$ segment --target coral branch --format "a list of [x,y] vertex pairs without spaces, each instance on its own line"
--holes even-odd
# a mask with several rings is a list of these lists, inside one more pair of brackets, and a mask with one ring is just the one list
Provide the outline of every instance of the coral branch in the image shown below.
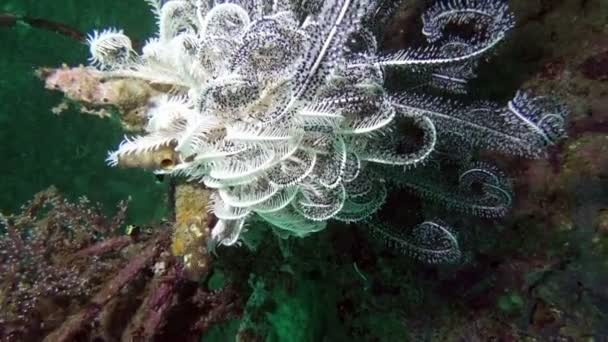
[[74,254],[74,258],[88,257],[93,256],[97,256],[102,255],[106,253],[119,250],[127,246],[132,243],[132,238],[129,236],[119,236],[101,242],[92,246],[86,248]]
[[120,291],[121,288],[131,281],[147,266],[149,266],[158,253],[166,248],[165,244],[167,243],[169,234],[165,231],[162,235],[151,241],[145,249],[127,264],[113,280],[109,283],[92,299],[91,303],[98,305],[103,305]]
[[187,281],[177,269],[177,265],[172,264],[167,274],[154,278],[151,284],[147,285],[150,289],[147,296],[139,307],[129,325],[123,334],[123,338],[130,336],[135,336],[144,340],[151,340],[164,327],[169,311],[176,303],[176,297],[178,293],[178,288],[183,282]]
[[45,341],[73,341],[100,312],[104,306],[112,299],[119,294],[121,290],[129,283],[133,281],[145,267],[149,266],[157,255],[165,248],[161,247],[168,241],[168,234],[164,233],[155,239],[151,240],[145,249],[133,259],[112,279],[92,298],[90,305],[71,317],[61,326],[45,338]]
[[193,328],[198,334],[203,334],[214,324],[225,321],[239,314],[241,305],[239,296],[235,289],[231,287],[228,287],[218,292],[206,292],[200,289],[197,292],[193,298],[193,300],[198,307],[204,310],[206,314],[200,317]]

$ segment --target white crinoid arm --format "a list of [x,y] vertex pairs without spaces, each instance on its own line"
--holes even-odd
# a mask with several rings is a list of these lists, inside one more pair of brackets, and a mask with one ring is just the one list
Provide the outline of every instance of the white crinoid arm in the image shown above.
[[468,105],[433,97],[408,94],[402,94],[393,98],[393,103],[402,115],[420,115],[431,120],[436,127],[439,136],[443,141],[455,140],[479,148],[483,148],[526,157],[537,158],[545,154],[547,147],[556,143],[565,136],[565,128],[568,111],[564,105],[549,97],[535,97],[525,92],[519,92],[507,106],[502,108],[490,103],[481,103]]
[[125,136],[124,139],[120,144],[117,150],[108,153],[108,156],[106,160],[107,164],[111,166],[119,166],[122,158],[133,156],[138,156],[145,155],[163,148],[169,147],[175,144],[176,140],[176,136],[169,134],[147,134],[149,135],[129,137]]
[[387,190],[383,181],[378,179],[372,179],[371,173],[367,172],[364,174],[360,175],[350,182],[345,185],[345,189],[347,197],[342,209],[335,217],[336,219],[347,223],[358,222],[365,220],[374,214],[384,205],[387,195]]
[[101,31],[95,31],[87,37],[87,44],[89,45],[90,55],[89,62],[94,66],[104,70],[123,68],[132,63],[137,55],[133,49],[130,38],[126,36],[122,30],[112,28]]
[[453,228],[439,220],[423,222],[414,227],[409,234],[404,234],[402,229],[398,230],[386,224],[377,222],[373,222],[368,225],[372,234],[376,235],[386,243],[390,247],[399,250],[408,255],[421,261],[431,264],[447,264],[461,262],[462,254],[458,236]]
[[211,250],[213,250],[215,246],[226,245],[224,246],[229,246],[233,245],[237,243],[242,232],[243,232],[245,223],[245,219],[226,220],[220,219],[212,229],[211,234],[211,241],[210,239]]
[[159,31],[158,36],[161,42],[166,42],[177,36],[181,32],[186,31],[194,31],[196,23],[195,8],[193,4],[189,1],[184,1],[174,0],[172,1],[165,1],[160,10],[158,21]]
[[510,180],[498,168],[491,164],[480,162],[470,162],[462,166],[457,184],[452,184],[452,180],[447,180],[436,163],[404,173],[396,173],[392,176],[390,170],[384,170],[387,181],[399,187],[403,187],[430,201],[434,202],[448,209],[483,217],[491,218],[504,216],[513,205],[513,194]]
[[[514,17],[510,12],[506,0],[464,0],[460,1],[448,0],[440,0],[423,15],[423,33],[429,42],[434,43],[443,38],[445,42],[441,45],[433,45],[420,48],[409,49],[380,56],[370,61],[361,60],[351,62],[348,68],[358,68],[373,63],[384,66],[406,66],[413,67],[460,63],[464,63],[485,56],[503,41],[507,34],[514,26]],[[452,23],[461,25],[470,23],[476,30],[467,49],[452,50],[444,48],[446,44],[450,44],[458,38],[451,36],[445,38],[446,26]]]
[[150,7],[152,11],[152,12],[157,19],[158,20],[160,20],[161,10],[163,2],[163,0],[144,0]]
[[307,45],[301,58],[294,77],[294,82],[297,86],[294,95],[281,112],[285,113],[289,111],[302,99],[310,99],[316,96],[328,76],[342,60],[344,52],[343,47],[349,37],[348,33],[356,31],[361,25],[361,21],[370,2],[369,0],[333,0],[324,2],[318,14],[314,16],[309,16],[302,26],[302,30],[307,37]]

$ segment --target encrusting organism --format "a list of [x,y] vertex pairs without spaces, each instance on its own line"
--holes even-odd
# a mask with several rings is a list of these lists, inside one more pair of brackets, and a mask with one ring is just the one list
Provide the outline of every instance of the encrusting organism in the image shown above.
[[81,112],[94,115],[103,118],[111,117],[112,109],[117,109],[121,116],[121,122],[124,130],[131,132],[141,131],[146,122],[144,114],[148,107],[149,100],[163,94],[163,89],[155,89],[154,85],[141,80],[129,79],[104,79],[104,73],[89,67],[79,67],[69,68],[65,65],[60,68],[42,68],[37,71],[37,75],[44,80],[46,89],[63,91],[65,99],[57,106],[52,109],[53,113],[59,114],[69,108],[71,103],[77,103]]
[[[94,205],[84,196],[73,202],[60,195],[56,188],[52,187],[36,195],[34,199],[23,206],[20,213],[11,215],[0,214],[0,284],[0,341],[70,341],[93,340],[113,341],[122,340],[186,340],[193,335],[197,338],[209,329],[211,325],[231,319],[241,312],[240,296],[232,285],[213,291],[202,288],[197,281],[190,281],[181,261],[169,253],[171,232],[169,225],[158,225],[154,227],[128,227],[126,236],[122,231],[127,212],[127,201],[121,202],[114,217],[105,217],[100,205]],[[191,313],[186,318],[176,307]]]
[[[425,85],[462,95],[481,60],[489,55],[514,26],[514,18],[504,0],[439,0],[424,12],[422,33],[430,45],[388,53],[380,49],[383,22],[401,1],[348,0],[300,1],[293,0],[175,1],[148,0],[158,20],[158,34],[147,41],[140,54],[133,49],[130,39],[118,28],[95,32],[88,38],[92,64],[108,79],[135,79],[171,87],[167,94],[156,97],[146,115],[145,134],[126,138],[108,158],[109,165],[122,165],[139,156],[167,150],[170,157],[156,162],[157,173],[184,176],[213,190],[210,209],[219,220],[210,233],[214,245],[232,245],[238,242],[247,220],[254,215],[269,223],[280,236],[304,236],[324,229],[330,219],[348,222],[365,222],[390,243],[417,258],[433,263],[456,261],[461,255],[455,230],[438,220],[422,222],[407,235],[397,233],[372,219],[386,199],[388,183],[403,186],[449,207],[488,217],[502,216],[513,202],[507,178],[491,164],[473,161],[473,152],[482,149],[526,157],[540,157],[563,136],[567,110],[552,99],[519,92],[504,108],[488,102],[463,102],[416,92],[422,89],[393,92],[394,86],[385,81],[385,73],[404,71],[426,77]],[[446,155],[462,166],[456,187],[447,184],[439,166]],[[399,128],[406,123],[422,134],[411,138]],[[472,27],[466,38],[453,27]]]

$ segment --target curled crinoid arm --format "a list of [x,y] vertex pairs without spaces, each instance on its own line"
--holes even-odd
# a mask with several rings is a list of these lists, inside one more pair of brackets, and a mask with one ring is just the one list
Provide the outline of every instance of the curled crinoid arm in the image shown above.
[[339,106],[329,101],[320,101],[307,106],[299,110],[296,117],[300,124],[308,130],[322,129],[325,128],[338,129],[345,117],[341,114],[342,110]]
[[192,158],[197,156],[202,146],[206,147],[210,137],[218,130],[218,126],[220,122],[216,117],[196,114],[194,113],[185,118],[184,123],[181,119],[175,123],[180,124],[183,128],[179,135],[178,143],[175,149],[186,159]]
[[488,149],[521,156],[534,158],[541,157],[545,152],[547,147],[559,141],[565,134],[565,122],[568,111],[564,106],[548,97],[534,97],[526,93],[519,92],[513,100],[504,109],[492,103],[476,103],[472,105],[466,105],[456,102],[433,97],[408,94],[399,95],[393,98],[393,103],[401,113],[409,113],[413,115],[420,115],[431,120],[436,127],[439,137],[444,141],[454,141],[469,145],[475,148]]
[[507,104],[507,111],[503,111],[502,115],[508,124],[519,127],[523,134],[530,139],[531,143],[529,149],[532,156],[539,157],[544,154],[547,146],[553,145],[566,136],[566,122],[569,112],[567,107],[553,98],[544,96],[533,97],[530,93],[519,91],[514,98]]
[[90,51],[90,56],[89,60],[92,65],[103,70],[114,69],[124,67],[133,62],[138,55],[134,52],[130,38],[125,35],[122,30],[112,29],[100,31],[95,31],[87,37],[87,41]]
[[225,203],[221,197],[216,191],[211,194],[210,200],[209,211],[213,213],[218,219],[225,220],[233,220],[244,219],[252,211],[248,208],[238,207],[231,206]]
[[292,203],[297,194],[299,190],[299,186],[291,186],[280,189],[271,197],[265,201],[252,207],[253,211],[260,214],[270,214],[281,210],[285,208]]
[[219,194],[223,201],[230,206],[246,208],[261,204],[273,197],[279,190],[276,186],[270,183],[267,179],[260,177],[248,183],[240,185],[219,189]]
[[293,18],[286,16],[265,17],[252,23],[246,28],[242,37],[242,44],[232,58],[230,69],[257,79],[262,82],[274,81],[280,76],[284,76],[294,69],[304,43],[304,37],[298,30]]
[[242,232],[244,231],[245,219],[227,220],[220,219],[212,229],[211,234],[211,238],[209,241],[210,246],[209,250],[214,250],[216,246],[224,245],[225,246],[230,246],[236,244]]
[[366,137],[354,137],[351,141],[352,148],[358,155],[361,160],[378,164],[398,166],[409,168],[422,164],[431,156],[435,149],[437,142],[437,132],[433,121],[423,116],[412,115],[406,119],[410,120],[414,127],[420,130],[423,136],[421,144],[418,144],[413,150],[402,148],[406,145],[410,146],[414,144],[408,144],[397,130],[385,130],[381,131],[376,135],[373,134]]
[[422,32],[429,42],[435,42],[442,38],[447,25],[451,23],[458,24],[465,24],[472,23],[474,27],[480,30],[486,27],[489,35],[502,34],[513,26],[514,17],[509,10],[507,1],[503,0],[439,0],[425,12],[423,16],[423,28]]
[[251,22],[250,17],[246,10],[242,7],[236,4],[230,3],[223,3],[215,6],[205,14],[200,24],[201,36],[220,37],[233,39],[242,35]]
[[292,203],[293,208],[299,213],[306,218],[313,221],[326,221],[332,218],[342,210],[345,201],[346,195],[344,187],[340,185],[334,188],[327,188],[320,184],[309,183],[302,185],[300,190],[296,196]]
[[273,227],[281,232],[298,237],[303,237],[312,233],[320,231],[326,228],[328,222],[324,221],[314,221],[306,218],[296,211],[293,206],[289,205],[281,210],[269,213],[258,213],[258,215],[273,226]]
[[508,179],[499,169],[489,163],[476,162],[462,168],[456,184],[443,178],[439,169],[430,167],[414,170],[393,179],[398,184],[405,187],[423,197],[449,209],[468,213],[482,217],[499,217],[505,215],[512,205],[512,190]]
[[377,99],[365,97],[355,97],[348,100],[341,104],[342,110],[342,114],[345,118],[341,125],[340,134],[362,134],[374,132],[390,125],[396,114],[395,109],[390,102],[382,98]]
[[271,183],[281,188],[290,187],[298,184],[310,175],[313,171],[317,162],[317,155],[316,153],[299,149],[289,156],[267,170],[267,177]]
[[313,169],[309,176],[305,179],[308,181],[317,182],[327,188],[335,188],[341,184],[346,165],[347,153],[346,145],[343,139],[338,137],[329,142],[325,149],[321,150],[317,153],[316,161]]
[[257,148],[248,148],[243,151],[233,155],[227,156],[221,160],[211,162],[209,175],[217,179],[225,181],[249,179],[252,180],[258,175],[263,172],[273,164],[275,159],[276,153],[271,149],[260,146]]
[[361,27],[361,21],[370,2],[369,0],[337,0],[335,1],[324,1],[318,15],[309,18],[302,29],[308,37],[308,42],[315,42],[306,49],[301,62],[294,77],[298,86],[295,95],[295,99],[306,98],[313,98],[324,83],[326,78],[341,61],[343,53],[343,46],[347,41],[350,33]]
[[159,38],[161,42],[167,42],[183,31],[193,31],[197,23],[194,5],[189,1],[179,1],[175,0],[173,1],[165,1],[161,7],[159,20],[158,24],[159,28]]
[[146,114],[148,121],[145,130],[150,133],[159,132],[171,132],[176,134],[176,137],[181,132],[186,129],[188,121],[192,116],[198,115],[191,108],[188,98],[183,96],[171,96],[163,95],[153,99]]
[[365,19],[366,26],[370,27],[373,32],[379,37],[383,36],[385,30],[388,26],[389,21],[398,10],[404,1],[402,0],[378,0],[374,2],[374,5],[369,7],[368,14]]
[[[429,42],[434,43],[444,39],[449,42],[455,37],[446,37],[445,33],[448,24],[463,25],[471,25],[476,32],[470,40],[472,49],[460,50],[457,54],[452,51],[446,51],[435,45],[419,48],[409,49],[378,57],[374,62],[380,65],[389,66],[407,66],[414,67],[428,65],[435,65],[455,63],[460,63],[479,58],[485,55],[496,47],[499,43],[503,41],[506,35],[514,26],[514,16],[510,13],[507,2],[503,0],[442,0],[430,8],[423,16],[423,33]],[[363,61],[353,61],[349,67],[355,68],[365,64]]]
[[[466,94],[468,82],[477,76],[475,70],[479,63],[479,59],[472,59],[461,63],[441,65],[430,72],[431,85],[439,89],[460,94]],[[472,52],[475,47],[469,42],[459,38],[455,38],[443,44],[441,48],[442,54],[455,56],[465,54]]]
[[348,151],[347,154],[346,160],[343,177],[343,182],[348,183],[352,182],[358,178],[362,171],[363,165],[360,158],[356,153],[352,151]]
[[447,264],[456,263],[461,260],[462,254],[456,232],[451,227],[438,220],[433,221],[426,221],[417,225],[409,232],[401,231],[394,227],[378,222],[370,222],[368,225],[372,234],[377,236],[385,242],[388,246],[420,261],[430,264]]
[[[345,185],[346,195],[346,199],[343,208],[335,217],[335,219],[348,223],[363,221],[374,214],[384,205],[387,195],[386,187],[383,182],[377,180],[373,180],[368,176],[361,175],[354,181]],[[363,187],[358,182],[360,178],[365,180],[369,185],[369,188]]]
[[476,198],[475,202],[479,203],[483,203],[486,205],[470,205],[470,209],[474,215],[487,217],[502,216],[511,208],[513,201],[513,193],[511,183],[505,174],[492,164],[481,162],[475,162],[462,169],[458,178],[459,182],[458,187],[461,194],[466,197],[472,198]]

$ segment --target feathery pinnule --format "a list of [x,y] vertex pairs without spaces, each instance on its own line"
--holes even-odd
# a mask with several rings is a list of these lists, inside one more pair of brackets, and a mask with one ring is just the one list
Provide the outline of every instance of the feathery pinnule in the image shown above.
[[[484,216],[504,215],[513,201],[508,179],[492,164],[470,161],[471,151],[486,149],[528,157],[538,157],[563,136],[567,110],[550,99],[520,92],[505,107],[483,102],[468,104],[420,93],[424,85],[463,95],[480,62],[495,50],[515,24],[505,0],[439,0],[423,14],[423,33],[429,45],[392,52],[379,51],[379,40],[386,18],[401,1],[348,0],[304,1],[270,0],[209,1],[147,0],[158,22],[158,34],[147,42],[140,55],[135,52],[124,32],[114,29],[93,33],[89,38],[92,64],[102,70],[107,77],[130,77],[170,87],[172,95],[161,98],[148,114],[148,124],[144,136],[126,138],[108,158],[109,165],[119,165],[127,157],[167,148],[174,150],[176,159],[156,171],[200,181],[214,191],[210,209],[220,220],[211,233],[215,244],[231,245],[237,242],[247,220],[254,214],[271,224],[279,235],[303,236],[324,229],[331,218],[351,223],[371,220],[387,198],[387,183],[406,187],[449,208]],[[368,225],[391,246],[399,247],[415,257],[433,263],[456,261],[461,255],[455,230],[440,221],[425,221],[406,236],[378,223]],[[412,90],[393,93],[384,76],[388,68],[426,76],[428,82]],[[449,157],[461,161],[462,169],[456,182],[442,168],[439,152],[458,150]],[[474,33],[464,38],[448,29],[452,25],[470,26]],[[407,122],[421,136],[409,137],[401,127]]]

